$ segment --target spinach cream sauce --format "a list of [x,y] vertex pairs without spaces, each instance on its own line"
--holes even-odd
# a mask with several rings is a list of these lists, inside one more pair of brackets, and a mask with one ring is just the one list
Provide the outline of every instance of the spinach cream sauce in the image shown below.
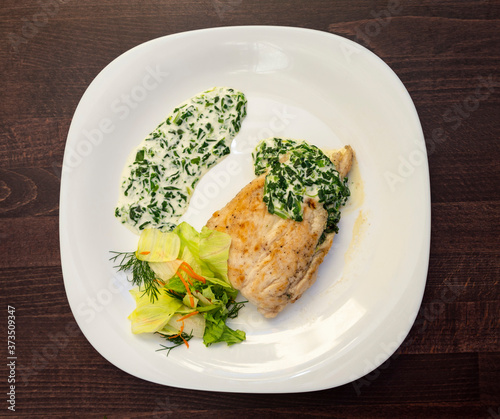
[[328,214],[327,223],[320,242],[324,240],[325,233],[338,232],[337,224],[340,220],[340,207],[344,205],[350,194],[346,178],[342,180],[332,161],[317,147],[301,141],[277,138],[270,138],[260,142],[253,153],[254,169],[256,176],[267,172],[264,188],[264,200],[270,213],[275,214],[285,219],[289,218],[299,222],[303,220],[303,206],[306,199],[310,198],[322,203]]
[[240,129],[242,121],[246,114],[246,99],[243,93],[230,88],[216,87],[191,98],[174,109],[170,115],[146,138],[130,156],[122,177],[119,201],[115,210],[115,216],[135,232],[139,234],[144,228],[157,228],[163,231],[170,231],[175,227],[186,210],[191,196],[198,181],[208,170],[230,152],[231,141]]

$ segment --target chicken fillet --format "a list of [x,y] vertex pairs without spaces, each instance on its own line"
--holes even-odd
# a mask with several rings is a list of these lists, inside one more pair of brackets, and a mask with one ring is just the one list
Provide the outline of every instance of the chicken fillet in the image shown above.
[[[335,233],[328,233],[324,241],[318,246],[318,241],[324,231],[327,220],[327,212],[317,200],[309,199],[303,204],[303,221],[298,222],[291,219],[284,219],[269,212],[263,200],[265,173],[255,179],[246,186],[222,209],[214,213],[207,223],[208,228],[228,233],[232,238],[228,263],[228,276],[233,287],[239,290],[244,297],[257,306],[259,312],[268,318],[273,318],[289,304],[294,302],[315,282],[317,270],[331,246]],[[335,165],[341,177],[345,177],[351,168],[353,153],[351,147],[347,146],[340,150],[326,153]]]

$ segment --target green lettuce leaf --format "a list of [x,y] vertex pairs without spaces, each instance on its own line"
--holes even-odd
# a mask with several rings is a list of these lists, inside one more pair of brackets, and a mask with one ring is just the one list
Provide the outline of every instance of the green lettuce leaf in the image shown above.
[[215,275],[210,275],[222,280],[228,284],[230,284],[227,274],[227,263],[229,256],[229,250],[231,242],[231,238],[228,234],[214,230],[211,230],[206,227],[203,227],[200,234],[199,249],[199,259],[205,264],[206,269],[211,271]]
[[170,232],[165,233],[157,229],[148,228],[143,230],[140,236],[136,253],[138,259],[150,262],[166,262],[175,260],[178,256],[181,244],[180,238],[177,234],[169,233]]
[[246,333],[240,330],[234,330],[228,327],[225,323],[228,315],[221,310],[213,313],[205,313],[205,318],[206,322],[205,331],[203,338],[204,343],[207,347],[215,343],[222,342],[226,342],[229,346],[233,344],[241,342],[246,339]]
[[151,302],[148,295],[137,289],[129,290],[136,302],[136,308],[129,316],[133,334],[148,333],[154,333],[161,329],[168,323],[170,319],[180,308],[183,304],[178,300],[162,292],[154,303]]
[[165,335],[174,335],[179,334],[182,323],[184,324],[183,332],[198,338],[203,338],[204,333],[205,329],[205,319],[203,315],[199,314],[193,315],[181,321],[180,320],[184,314],[174,314],[166,325],[159,332]]
[[[151,229],[144,230],[141,234],[139,250],[135,253],[143,260],[148,260],[152,269],[162,280],[167,281],[175,275],[180,264],[184,261],[189,264],[194,271],[200,274],[212,283],[230,287],[227,275],[227,263],[231,238],[228,234],[203,227],[201,232],[197,232],[192,226],[183,221],[171,233],[152,233]],[[171,248],[156,248],[160,246],[171,246]],[[152,253],[145,255],[140,254],[148,251]],[[173,235],[179,239],[172,239]]]

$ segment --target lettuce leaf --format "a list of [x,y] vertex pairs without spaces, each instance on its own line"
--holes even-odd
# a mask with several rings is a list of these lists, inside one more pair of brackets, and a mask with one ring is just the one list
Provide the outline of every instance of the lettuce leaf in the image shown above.
[[205,315],[206,325],[205,332],[203,337],[204,343],[207,347],[215,343],[222,342],[226,342],[229,346],[233,344],[241,342],[245,340],[246,336],[245,332],[238,330],[234,330],[228,327],[225,323],[228,314],[220,310],[214,312],[206,313]]
[[181,242],[180,238],[177,234],[169,233],[170,232],[165,233],[157,229],[148,228],[143,230],[140,236],[138,246],[136,253],[136,257],[140,260],[151,262],[163,262],[172,261],[176,259],[179,253]]
[[195,272],[199,273],[213,283],[231,287],[227,274],[227,263],[231,241],[231,237],[225,233],[211,230],[204,226],[200,232],[184,221],[169,233],[163,233],[159,230],[149,229],[143,230],[140,237],[138,249],[136,253],[138,259],[149,261],[150,266],[160,279],[167,281],[175,275],[180,265],[183,261],[189,264]]
[[199,249],[199,258],[205,265],[205,269],[209,270],[214,274],[207,276],[212,276],[222,280],[228,284],[230,284],[227,274],[227,263],[229,256],[229,250],[231,242],[231,238],[228,234],[213,230],[203,227],[200,234]]
[[180,308],[183,304],[178,300],[165,293],[161,293],[156,301],[152,303],[147,295],[143,292],[137,289],[129,290],[136,302],[136,309],[128,316],[131,323],[132,333],[136,334],[145,333],[154,333],[161,329],[168,323],[170,319]]
[[183,314],[174,314],[170,319],[168,323],[159,332],[165,335],[174,335],[179,333],[182,323],[184,323],[183,332],[198,338],[203,338],[205,330],[205,318],[202,314],[197,314],[189,317],[181,321],[178,319],[182,318]]

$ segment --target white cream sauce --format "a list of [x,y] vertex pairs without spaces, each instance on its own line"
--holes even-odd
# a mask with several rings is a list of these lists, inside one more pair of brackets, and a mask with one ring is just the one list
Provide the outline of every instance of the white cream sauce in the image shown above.
[[138,234],[145,228],[156,228],[166,231],[173,230],[186,210],[191,196],[197,183],[208,170],[230,152],[231,141],[240,129],[242,120],[246,115],[246,99],[243,93],[224,87],[217,87],[200,94],[179,105],[130,155],[122,176],[119,200],[115,210],[115,216],[124,224]]

